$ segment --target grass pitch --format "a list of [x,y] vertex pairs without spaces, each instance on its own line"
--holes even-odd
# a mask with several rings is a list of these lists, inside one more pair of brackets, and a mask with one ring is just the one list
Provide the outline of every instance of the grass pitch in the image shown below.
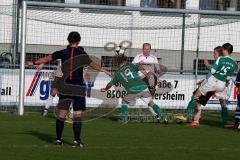
[[71,124],[66,124],[64,132],[64,147],[59,147],[54,145],[55,139],[55,121],[54,117],[42,117],[39,115],[28,115],[20,117],[5,113],[0,113],[0,148],[1,160],[86,160],[159,160],[157,159],[165,160],[169,159],[176,160],[203,160],[207,159],[216,160],[224,160],[239,159],[240,153],[240,133],[221,127],[220,113],[210,113],[204,114],[204,119],[201,126],[197,128],[188,127],[184,125],[170,124],[166,126],[153,123],[131,123],[123,125],[113,120],[105,118],[101,118],[96,120],[84,123],[83,126],[82,139],[86,144],[85,148],[72,148],[71,145],[73,140]]

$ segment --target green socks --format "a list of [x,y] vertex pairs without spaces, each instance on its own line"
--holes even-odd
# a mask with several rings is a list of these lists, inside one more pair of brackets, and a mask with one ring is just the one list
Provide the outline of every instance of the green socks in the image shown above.
[[226,125],[228,120],[228,110],[226,106],[221,105],[221,110],[222,108],[221,113],[222,120],[224,125]]
[[188,104],[187,109],[185,111],[184,115],[185,117],[189,118],[191,112],[193,112],[197,104],[195,99],[193,95],[191,98],[191,100]]
[[128,105],[126,104],[122,104],[121,106],[122,118],[123,122],[128,122]]
[[162,119],[166,118],[165,117],[165,116],[162,112],[160,108],[157,104],[153,103],[151,106],[156,114]]

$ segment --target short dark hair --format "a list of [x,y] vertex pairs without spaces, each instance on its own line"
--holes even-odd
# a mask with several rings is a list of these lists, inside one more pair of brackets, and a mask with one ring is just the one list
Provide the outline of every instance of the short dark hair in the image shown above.
[[217,51],[221,57],[223,54],[223,47],[222,46],[218,46],[214,48],[214,51]]
[[127,62],[127,57],[124,55],[115,55],[113,60],[115,65],[118,67],[119,66],[125,62]]
[[143,47],[144,49],[145,44],[146,45],[150,46],[150,50],[151,48],[151,44],[149,43],[143,43],[142,49]]
[[73,43],[80,42],[81,38],[80,34],[78,33],[79,32],[74,31],[70,32],[67,39],[69,43]]
[[233,47],[230,43],[226,43],[222,45],[223,49],[223,50],[227,50],[230,54],[233,52]]

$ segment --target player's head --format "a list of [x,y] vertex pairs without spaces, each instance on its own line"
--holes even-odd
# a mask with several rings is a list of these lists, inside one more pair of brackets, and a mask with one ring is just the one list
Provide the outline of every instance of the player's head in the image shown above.
[[233,51],[233,47],[230,43],[226,43],[222,45],[223,49],[223,54],[224,56],[231,55]]
[[124,55],[116,55],[114,58],[114,64],[118,67],[122,65],[123,64],[127,63],[127,57]]
[[150,43],[144,43],[143,46],[142,50],[143,48],[143,52],[144,56],[149,56],[150,55],[151,45]]
[[214,48],[214,59],[216,60],[218,57],[223,55],[223,50],[222,46],[218,46]]
[[67,39],[70,45],[74,45],[74,44],[78,45],[81,40],[81,37],[79,33],[74,31],[73,31],[71,32],[70,32]]

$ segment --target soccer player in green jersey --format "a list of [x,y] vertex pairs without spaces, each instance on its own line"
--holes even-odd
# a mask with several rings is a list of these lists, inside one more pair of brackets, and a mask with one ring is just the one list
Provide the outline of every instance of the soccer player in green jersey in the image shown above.
[[227,43],[222,46],[223,50],[223,55],[218,58],[213,66],[209,65],[207,68],[211,71],[211,76],[203,81],[201,85],[193,95],[193,97],[189,103],[196,104],[194,119],[194,121],[189,125],[192,126],[199,126],[199,120],[201,113],[201,103],[198,99],[202,96],[206,96],[207,93],[212,92],[217,92],[215,93],[223,92],[226,87],[226,82],[233,76],[234,72],[237,68],[237,63],[229,56],[231,55],[233,51],[233,46],[229,43]]
[[114,76],[110,82],[108,83],[106,87],[101,89],[101,93],[106,91],[112,87],[112,85],[116,85],[119,83],[124,87],[127,92],[127,93],[124,98],[123,98],[121,107],[123,118],[123,122],[128,122],[128,105],[134,105],[136,101],[137,98],[141,98],[142,100],[148,104],[149,108],[152,113],[158,120],[158,122],[162,122],[166,124],[168,123],[168,122],[165,115],[161,110],[159,106],[153,102],[152,96],[148,89],[148,87],[146,83],[143,79],[145,76],[148,77],[148,73],[143,69],[131,63],[127,63],[127,57],[124,55],[116,55],[115,57],[115,61],[119,69],[115,72]]
[[[229,94],[232,87],[232,85],[230,86],[228,81],[225,88],[223,92],[218,92],[212,91],[207,93],[205,96],[203,94],[200,98],[199,96],[198,102],[203,106],[205,106],[210,98],[215,94],[216,96],[216,98],[218,98],[222,109],[221,111],[221,115],[224,126],[224,127],[228,127],[227,123],[228,119],[228,118],[227,99],[229,98]],[[176,119],[179,121],[177,122],[188,121],[190,120],[190,113],[193,112],[195,107],[196,107],[196,103],[192,103],[196,101],[190,101],[190,104],[189,102],[187,108],[185,111],[183,116],[181,115],[176,117]],[[223,50],[222,46],[217,46],[214,50],[213,55],[215,60],[217,60],[219,56],[223,56]],[[204,64],[207,66],[211,67],[212,66],[209,62],[208,60],[204,60]],[[206,79],[210,77],[211,75],[211,73],[210,70],[206,77]],[[198,82],[199,87],[204,80],[202,80]],[[194,94],[197,90],[197,89],[192,93]],[[191,97],[194,98],[194,96]]]

